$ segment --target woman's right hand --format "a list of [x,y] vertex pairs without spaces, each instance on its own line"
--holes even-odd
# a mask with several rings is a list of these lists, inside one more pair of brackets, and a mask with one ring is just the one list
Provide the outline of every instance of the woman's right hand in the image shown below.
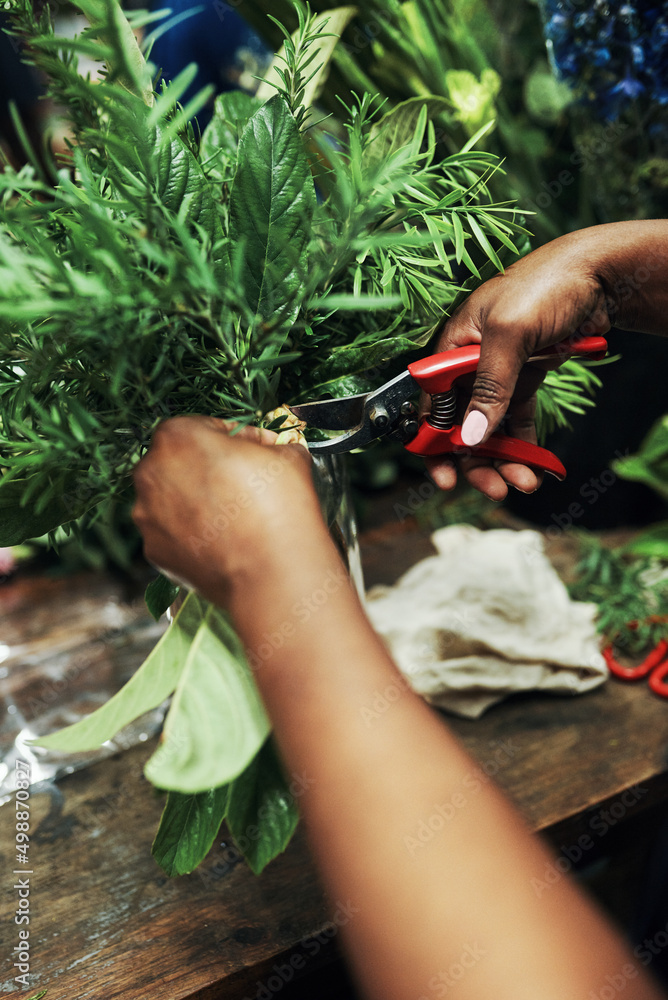
[[[462,438],[469,447],[483,443],[505,418],[507,434],[535,444],[535,393],[547,369],[561,362],[537,362],[524,369],[525,362],[539,350],[567,339],[608,333],[613,321],[620,327],[658,333],[668,313],[668,222],[618,223],[595,227],[566,235],[537,249],[476,289],[447,321],[435,348],[439,352],[478,342],[481,346],[480,360],[469,403],[462,418]],[[503,499],[510,484],[524,492],[533,492],[541,480],[526,466],[463,456],[457,466],[469,483],[494,500]],[[428,458],[427,467],[439,488],[452,489],[456,483],[457,467],[451,458]]]

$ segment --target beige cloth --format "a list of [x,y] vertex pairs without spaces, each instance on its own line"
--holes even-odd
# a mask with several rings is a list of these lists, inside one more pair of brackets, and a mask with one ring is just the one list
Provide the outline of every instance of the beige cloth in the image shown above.
[[588,691],[602,683],[608,675],[595,628],[596,604],[573,602],[544,553],[542,537],[535,531],[481,530],[461,524],[437,530],[431,538],[439,553],[416,564],[392,587],[374,587],[368,594],[367,611],[377,632],[382,636],[411,686],[433,704],[466,717],[478,718],[487,708],[514,692],[541,690],[562,694],[574,694]]

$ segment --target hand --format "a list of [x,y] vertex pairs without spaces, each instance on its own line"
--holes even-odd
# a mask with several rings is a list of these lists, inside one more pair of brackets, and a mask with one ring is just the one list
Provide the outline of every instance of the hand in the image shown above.
[[[584,253],[579,252],[580,242],[577,233],[554,241],[528,255],[475,290],[447,322],[434,350],[443,351],[475,343],[481,344],[481,356],[470,400],[463,414],[462,435],[467,445],[480,444],[495,430],[506,415],[505,433],[536,444],[535,424],[536,391],[548,368],[558,366],[559,362],[537,362],[523,368],[526,361],[538,350],[578,334],[589,335],[606,333],[610,328],[604,289]],[[459,460],[458,468],[473,486],[492,499],[503,500],[509,484],[528,494],[540,486],[540,477],[528,467],[514,463],[493,463],[488,459],[467,457]],[[452,459],[436,457],[426,460],[427,467],[437,485],[447,491],[456,485],[457,469]]]
[[144,553],[150,562],[193,587],[210,599],[227,605],[230,582],[242,582],[249,572],[261,573],[267,561],[294,559],[294,525],[298,519],[302,546],[310,528],[317,532],[324,529],[311,479],[309,454],[299,445],[284,445],[274,449],[278,434],[250,426],[231,436],[234,425],[208,417],[193,416],[173,418],[157,427],[150,450],[134,470],[137,499],[132,515],[144,538]]

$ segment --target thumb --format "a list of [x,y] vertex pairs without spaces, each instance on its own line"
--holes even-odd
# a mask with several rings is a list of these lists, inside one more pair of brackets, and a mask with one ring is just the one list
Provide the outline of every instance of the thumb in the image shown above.
[[513,394],[519,373],[526,359],[524,351],[518,352],[517,342],[495,340],[491,343],[483,338],[480,358],[471,397],[462,425],[462,440],[465,445],[471,447],[478,445],[498,427],[506,413]]

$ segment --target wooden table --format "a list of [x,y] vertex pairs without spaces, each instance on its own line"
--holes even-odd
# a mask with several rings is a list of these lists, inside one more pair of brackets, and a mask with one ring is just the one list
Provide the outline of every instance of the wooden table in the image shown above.
[[[335,931],[302,832],[258,879],[229,852],[224,829],[202,867],[190,876],[168,880],[150,857],[150,847],[163,805],[141,772],[153,748],[153,739],[63,778],[51,791],[32,795],[30,906],[31,992],[48,987],[47,1000],[200,1000],[310,996],[324,999],[354,995],[339,966]],[[535,829],[543,831],[573,858],[580,846],[583,863],[607,849],[620,829],[664,810],[668,799],[668,703],[652,696],[646,688],[610,682],[585,697],[521,696],[492,709],[480,721],[447,720],[485,771],[509,793]],[[27,672],[30,668],[31,644],[53,643],[81,654],[87,647],[99,669],[125,672],[146,653],[148,620],[137,603],[123,604],[120,585],[109,579],[81,577],[74,581],[18,582],[0,588],[0,643],[14,646],[22,635]],[[13,973],[7,958],[18,939],[13,917],[18,900],[14,882],[14,809],[10,803],[0,808],[0,921],[2,948],[0,992],[11,993]],[[404,526],[368,534],[365,547],[367,574],[371,581],[388,580],[429,550],[427,538]],[[116,638],[110,644],[99,639],[107,626],[96,625],[96,610],[116,622]]]

